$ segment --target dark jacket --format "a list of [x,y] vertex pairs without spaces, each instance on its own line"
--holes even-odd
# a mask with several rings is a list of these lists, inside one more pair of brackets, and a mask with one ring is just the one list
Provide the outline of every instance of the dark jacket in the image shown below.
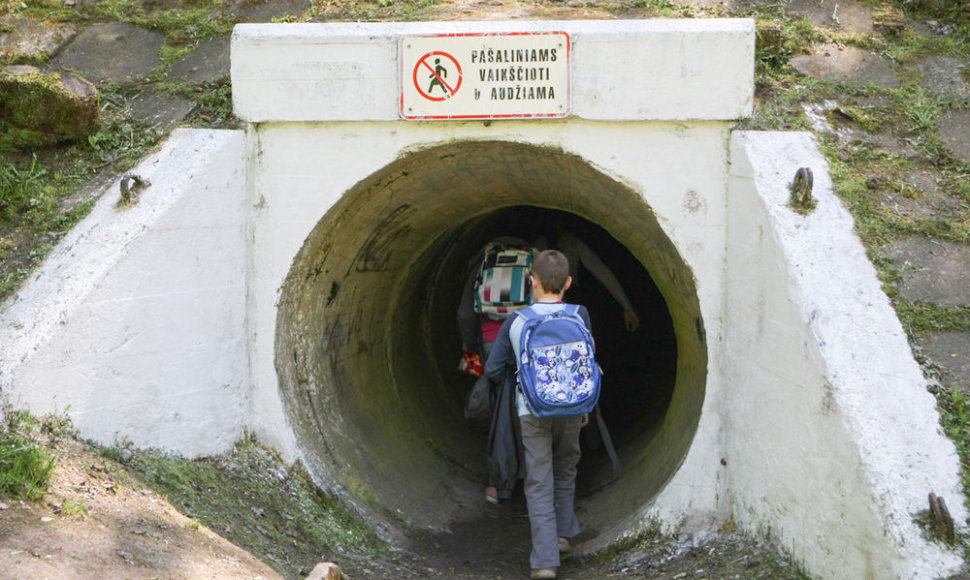
[[497,389],[487,447],[488,484],[496,488],[499,499],[504,500],[511,498],[517,479],[524,477],[524,463],[522,459],[521,433],[515,406],[515,394],[516,386],[513,373],[492,384]]

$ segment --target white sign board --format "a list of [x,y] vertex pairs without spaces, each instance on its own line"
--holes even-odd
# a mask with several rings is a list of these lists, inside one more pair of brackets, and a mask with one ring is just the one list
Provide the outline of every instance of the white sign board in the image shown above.
[[400,116],[412,120],[453,119],[546,118],[564,117],[569,114],[569,65],[570,39],[566,32],[542,32],[538,33],[464,34],[404,37],[400,47],[401,76]]

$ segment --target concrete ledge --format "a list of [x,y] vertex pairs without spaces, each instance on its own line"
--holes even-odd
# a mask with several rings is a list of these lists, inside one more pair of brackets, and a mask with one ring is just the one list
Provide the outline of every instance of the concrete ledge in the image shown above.
[[[725,401],[726,460],[733,514],[741,525],[754,531],[769,529],[777,544],[787,546],[819,578],[937,578],[953,573],[961,564],[960,556],[924,538],[913,517],[927,508],[930,491],[947,498],[955,522],[965,521],[955,445],[941,434],[936,406],[899,321],[854,230],[852,217],[833,193],[826,162],[808,133],[738,132],[732,137],[728,245],[725,359],[731,362],[727,378],[731,395]],[[789,208],[789,185],[800,166],[813,169],[818,208],[806,216]]]
[[90,214],[69,233],[37,271],[0,310],[0,392],[8,402],[39,414],[68,411],[82,436],[109,445],[123,438],[138,446],[167,448],[191,456],[228,451],[241,435],[249,413],[249,373],[245,324],[246,268],[246,218],[243,133],[237,131],[176,130],[157,153],[143,161],[132,171],[152,182],[130,209],[117,209],[118,183],[111,185]]
[[237,24],[232,37],[231,64],[235,113],[248,122],[382,121],[397,120],[400,94],[398,47],[402,37],[440,34],[566,31],[571,37],[572,115],[587,119],[614,120],[731,120],[750,114],[753,101],[754,48],[754,21],[742,19],[587,21],[336,24]]

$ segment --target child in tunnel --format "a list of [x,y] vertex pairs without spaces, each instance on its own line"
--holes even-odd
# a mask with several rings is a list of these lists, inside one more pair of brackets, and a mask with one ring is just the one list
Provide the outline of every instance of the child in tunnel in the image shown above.
[[[573,287],[576,283],[579,263],[598,280],[622,308],[624,326],[628,332],[635,332],[639,326],[639,319],[626,293],[615,275],[587,244],[551,218],[527,214],[533,245],[518,237],[504,236],[495,238],[471,260],[458,311],[458,323],[464,352],[478,354],[483,361],[487,359],[503,321],[511,314],[532,302],[528,293],[517,303],[513,300],[494,302],[501,305],[501,313],[494,310],[485,313],[480,306],[484,299],[479,296],[486,263],[491,263],[486,256],[490,248],[526,250],[534,254],[549,247],[550,240],[558,245],[568,262]],[[514,383],[494,382],[487,386],[491,416],[485,428],[488,432],[487,455],[487,481],[484,498],[491,504],[511,498],[516,482],[523,477],[520,459],[522,451],[519,439],[519,422],[514,409]],[[587,442],[596,447],[600,445],[605,426],[597,422],[597,428],[587,435]],[[514,299],[521,290],[510,290],[508,296]],[[478,383],[473,390],[483,388],[483,383]]]
[[[589,412],[560,415],[536,410],[537,401],[533,390],[524,388],[520,373],[536,354],[525,346],[531,333],[540,324],[537,319],[565,315],[578,319],[588,332],[591,325],[586,307],[563,304],[562,299],[571,282],[568,259],[558,250],[544,250],[536,256],[530,278],[534,304],[507,318],[503,323],[485,364],[485,375],[496,381],[517,381],[514,406],[520,423],[525,481],[524,488],[531,528],[532,550],[530,555],[531,577],[535,579],[556,579],[561,553],[570,551],[569,539],[581,533],[574,507],[577,467],[580,457],[580,430],[588,424]],[[598,370],[590,352],[590,364]],[[579,350],[586,353],[585,343]]]

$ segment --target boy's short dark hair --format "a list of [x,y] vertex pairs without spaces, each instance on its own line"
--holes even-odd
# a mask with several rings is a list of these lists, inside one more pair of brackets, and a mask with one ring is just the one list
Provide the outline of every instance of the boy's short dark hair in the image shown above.
[[569,276],[569,265],[567,257],[557,250],[544,250],[539,253],[533,261],[532,268],[532,275],[536,277],[545,291],[557,294],[563,292],[567,280]]

